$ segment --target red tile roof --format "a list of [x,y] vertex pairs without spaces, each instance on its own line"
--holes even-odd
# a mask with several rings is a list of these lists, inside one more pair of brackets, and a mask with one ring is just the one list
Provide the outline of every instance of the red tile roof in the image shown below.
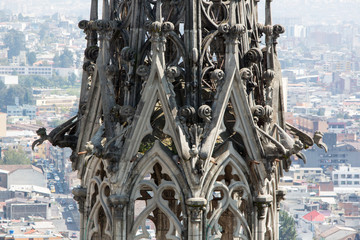
[[315,210],[313,210],[313,211],[303,216],[303,218],[309,221],[316,222],[321,222],[325,220],[325,216],[324,215],[320,213]]

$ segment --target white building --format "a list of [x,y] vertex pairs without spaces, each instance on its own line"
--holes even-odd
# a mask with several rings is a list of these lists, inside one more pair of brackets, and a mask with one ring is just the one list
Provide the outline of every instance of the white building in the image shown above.
[[358,167],[351,167],[351,165],[341,165],[343,166],[339,166],[339,170],[336,170],[332,172],[332,179],[334,183],[334,186],[341,187],[360,187],[360,168]]
[[294,181],[299,181],[304,180],[310,178],[316,178],[314,177],[321,178],[323,175],[323,169],[321,168],[302,168],[295,165],[294,167],[289,170],[292,172],[293,172],[293,177]]
[[0,81],[1,81],[6,85],[17,85],[18,83],[18,76],[10,75],[0,75]]
[[45,67],[36,66],[32,67],[24,66],[0,66],[0,74],[9,75],[14,74],[12,73],[17,73],[17,75],[38,75],[46,77],[51,77],[53,73],[53,71],[52,67],[45,66]]

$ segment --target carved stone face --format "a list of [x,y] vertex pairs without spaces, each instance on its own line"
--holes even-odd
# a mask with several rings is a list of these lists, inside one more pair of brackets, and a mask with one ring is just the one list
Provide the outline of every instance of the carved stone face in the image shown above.
[[46,136],[46,129],[42,127],[43,128],[39,128],[36,132],[38,136],[43,137],[41,136]]

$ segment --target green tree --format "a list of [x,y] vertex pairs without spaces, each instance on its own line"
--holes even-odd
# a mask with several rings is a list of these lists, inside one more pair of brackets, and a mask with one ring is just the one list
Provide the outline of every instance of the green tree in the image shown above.
[[68,79],[57,74],[54,74],[52,77],[51,82],[52,82],[54,86],[60,87],[64,87],[69,85]]
[[28,65],[32,66],[36,61],[37,60],[36,55],[36,53],[34,52],[29,52],[28,51],[27,56]]
[[0,10],[0,21],[5,21],[3,22],[8,21],[10,20],[10,12],[7,10]]
[[21,21],[25,20],[24,19],[24,17],[21,12],[18,16],[18,20]]
[[8,59],[6,58],[0,58],[0,66],[6,66],[10,63],[8,63]]
[[4,155],[0,162],[3,165],[26,165],[31,163],[30,160],[30,159],[26,154],[23,149],[20,148],[16,150],[12,149],[10,149],[6,151],[4,151]]
[[56,54],[53,60],[54,62],[54,66],[57,67],[64,68],[68,68],[73,66],[73,60],[74,62],[73,54],[70,50],[66,49],[65,49],[63,53],[60,55]]
[[296,238],[296,231],[294,218],[291,216],[290,216],[288,212],[281,210],[280,209],[279,217],[279,221],[280,225],[279,230],[279,240],[295,240]]
[[16,85],[8,88],[0,88],[0,110],[5,111],[6,111],[6,106],[15,104],[15,99],[17,98],[19,99],[19,103],[20,105],[27,104],[32,104],[33,102],[33,98],[32,89],[29,87],[25,87],[20,85]]
[[40,28],[39,34],[40,38],[40,41],[49,41],[50,37],[49,32],[50,32],[50,28],[48,24],[46,23],[45,23],[41,25]]
[[71,86],[74,86],[76,82],[77,77],[75,73],[71,73],[68,77],[68,81]]
[[6,86],[4,82],[0,81],[0,92],[2,89],[6,89]]
[[18,31],[12,29],[5,35],[3,40],[5,47],[9,47],[8,56],[10,58],[14,56],[18,56],[20,53],[20,51],[25,50],[25,36],[22,32]]
[[53,86],[52,82],[47,78],[41,76],[35,75],[32,75],[28,76],[19,76],[19,83],[21,86],[29,88],[34,87],[49,87]]

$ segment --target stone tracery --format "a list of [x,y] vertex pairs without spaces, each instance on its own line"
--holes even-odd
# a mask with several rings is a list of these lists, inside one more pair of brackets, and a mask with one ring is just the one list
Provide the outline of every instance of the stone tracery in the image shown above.
[[[142,239],[151,236],[147,226],[153,227],[157,239],[277,239],[277,205],[283,196],[277,185],[281,173],[289,167],[291,155],[298,154],[301,149],[314,143],[311,138],[286,124],[284,119],[281,71],[276,52],[277,39],[284,30],[280,25],[271,25],[271,0],[265,0],[265,24],[259,24],[257,17],[257,5],[259,0],[102,0],[92,0],[90,19],[81,21],[78,26],[86,32],[87,46],[85,53],[79,110],[76,122],[71,122],[71,132],[65,125],[60,139],[76,139],[77,145],[72,144],[73,153],[72,158],[73,166],[82,182],[82,186],[73,193],[82,206],[81,239]],[[261,48],[260,36],[265,34],[265,47]],[[101,18],[97,15],[100,3],[103,10]],[[321,145],[320,134],[316,134],[316,143]],[[284,130],[291,130],[291,135]]]

